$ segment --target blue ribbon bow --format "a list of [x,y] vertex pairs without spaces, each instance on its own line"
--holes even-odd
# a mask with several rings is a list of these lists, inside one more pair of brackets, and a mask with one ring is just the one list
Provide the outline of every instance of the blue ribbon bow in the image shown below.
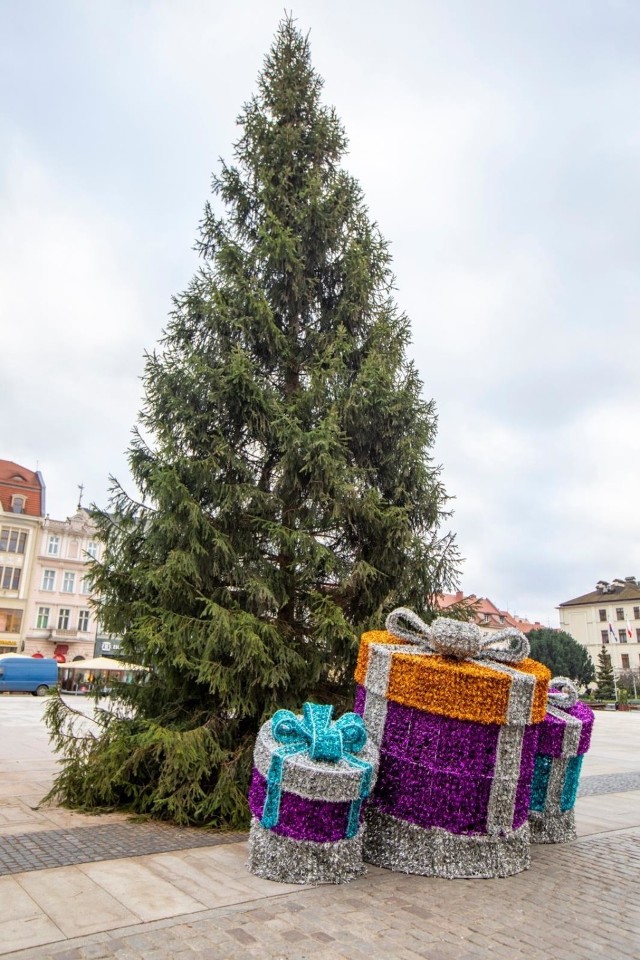
[[336,721],[332,721],[333,706],[308,703],[303,704],[302,720],[291,711],[283,709],[277,711],[272,718],[272,734],[275,740],[283,744],[272,756],[267,777],[267,793],[261,819],[261,826],[271,829],[277,825],[279,819],[283,769],[286,757],[307,751],[311,760],[336,763],[342,760],[362,770],[359,798],[351,802],[347,824],[346,837],[351,838],[358,832],[361,803],[369,795],[373,769],[371,764],[354,756],[362,750],[367,740],[367,732],[362,718],[354,713],[346,713]]

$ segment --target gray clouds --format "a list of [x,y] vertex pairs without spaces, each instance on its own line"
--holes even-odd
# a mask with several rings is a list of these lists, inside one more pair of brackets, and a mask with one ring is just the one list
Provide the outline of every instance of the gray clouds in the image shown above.
[[[391,243],[400,305],[413,320],[413,356],[441,416],[436,454],[455,510],[452,524],[466,558],[462,587],[555,625],[554,605],[591,588],[598,578],[640,574],[640,521],[634,508],[640,457],[638,210],[640,10],[636,4],[601,0],[494,2],[313,3],[305,0],[293,8],[302,28],[311,30],[312,57],[351,140],[346,166],[361,182],[372,214]],[[218,155],[230,159],[240,105],[253,93],[258,70],[283,11],[280,3],[245,0],[224,8],[201,0],[93,3],[29,1],[0,10],[0,30],[7,81],[0,86],[4,121],[0,134],[0,313],[2,317],[4,422],[0,455],[43,470],[51,515],[63,517],[75,507],[76,484],[84,480],[91,499],[104,503],[109,472],[126,479],[125,451],[139,406],[143,353],[157,342],[174,294],[185,287],[197,264],[192,245]]]

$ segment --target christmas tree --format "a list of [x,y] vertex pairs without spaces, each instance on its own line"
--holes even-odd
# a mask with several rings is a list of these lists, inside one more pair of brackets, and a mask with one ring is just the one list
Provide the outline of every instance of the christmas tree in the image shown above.
[[610,655],[605,646],[603,645],[598,655],[598,666],[596,676],[596,681],[598,685],[598,697],[601,699],[613,699],[615,695],[615,686],[613,669]]
[[217,209],[207,204],[198,242],[202,265],[185,293],[177,297],[163,340],[146,361],[144,409],[130,451],[130,467],[140,495],[132,499],[115,480],[110,505],[97,516],[105,551],[93,571],[103,629],[121,637],[124,656],[150,668],[143,681],[116,689],[118,710],[101,714],[98,734],[89,740],[70,737],[75,721],[60,701],[53,701],[47,717],[64,765],[50,796],[69,805],[95,809],[119,806],[184,823],[243,824],[253,742],[260,723],[279,707],[299,708],[307,698],[349,706],[356,640],[363,627],[382,624],[385,612],[402,601],[430,618],[437,594],[454,585],[458,558],[452,535],[440,532],[448,500],[431,454],[436,428],[434,404],[422,398],[422,384],[406,352],[410,322],[395,304],[388,246],[368,214],[359,184],[340,167],[347,140],[336,113],[321,102],[322,81],[311,65],[308,40],[285,18],[259,78],[257,93],[240,114],[234,164],[224,165],[212,184]]

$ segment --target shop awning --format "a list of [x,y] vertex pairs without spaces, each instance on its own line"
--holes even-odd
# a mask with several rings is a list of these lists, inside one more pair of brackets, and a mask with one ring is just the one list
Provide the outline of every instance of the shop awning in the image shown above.
[[116,660],[112,658],[102,657],[70,662],[62,665],[64,669],[71,670],[116,672],[129,671],[148,671],[147,667]]

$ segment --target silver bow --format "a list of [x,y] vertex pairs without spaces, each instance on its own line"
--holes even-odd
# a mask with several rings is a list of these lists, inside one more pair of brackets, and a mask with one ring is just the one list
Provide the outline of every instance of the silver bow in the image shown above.
[[[525,635],[514,628],[508,628],[497,632],[490,636],[485,635],[475,623],[455,620],[439,616],[430,627],[412,610],[400,607],[391,612],[386,619],[386,629],[394,636],[420,646],[426,652],[452,657],[459,660],[472,659],[488,659],[505,663],[517,663],[529,656],[529,644]],[[508,647],[495,647],[497,643],[502,644],[506,642]]]
[[564,710],[569,710],[577,703],[579,696],[578,690],[571,679],[564,677],[555,677],[549,682],[548,699],[549,704]]

